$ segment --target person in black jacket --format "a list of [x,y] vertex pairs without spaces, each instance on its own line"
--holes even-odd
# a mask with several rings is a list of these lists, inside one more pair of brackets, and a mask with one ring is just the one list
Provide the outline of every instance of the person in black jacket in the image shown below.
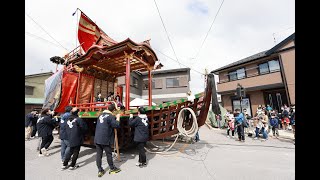
[[37,125],[38,115],[39,115],[37,111],[34,111],[34,118],[32,118],[32,127],[31,138],[35,138],[35,137],[37,130]]
[[61,117],[60,126],[60,130],[61,148],[61,159],[63,164],[66,155],[70,150],[70,148],[67,134],[66,130],[67,122],[68,119],[71,114],[70,112],[72,109],[72,107],[70,106],[66,106],[65,108],[65,112]]
[[51,144],[53,140],[52,132],[55,126],[55,121],[52,117],[52,113],[49,108],[44,108],[46,109],[43,109],[39,118],[37,121],[38,136],[42,138],[42,141],[40,147],[40,151],[39,156],[43,156],[43,155],[47,156],[49,155],[48,150],[48,148]]
[[102,177],[105,172],[101,164],[102,164],[102,160],[103,150],[105,151],[107,159],[108,164],[110,168],[109,174],[113,173],[117,173],[121,171],[120,169],[114,166],[112,156],[112,151],[111,147],[114,143],[114,128],[120,128],[120,123],[119,125],[120,118],[120,114],[117,114],[116,118],[112,113],[115,109],[115,105],[111,103],[108,107],[108,110],[104,110],[103,112],[98,118],[96,125],[95,137],[94,140],[96,147],[97,154],[96,155],[96,164],[98,168],[98,177]]
[[32,122],[35,117],[35,113],[36,115],[35,111],[34,111],[30,112],[30,113],[26,115],[25,120],[25,140],[29,140],[32,132]]
[[78,164],[76,167],[76,161],[77,161],[80,150],[80,148],[84,140],[84,135],[88,128],[86,123],[80,118],[79,119],[78,114],[79,110],[75,107],[71,110],[71,114],[68,119],[66,127],[66,131],[69,142],[70,151],[66,153],[63,164],[62,169],[66,169],[68,167],[68,163],[72,155],[72,160],[70,165],[69,170],[72,170],[80,166]]
[[144,147],[149,138],[148,118],[147,117],[145,113],[145,111],[143,107],[139,107],[138,110],[138,116],[133,119],[133,115],[131,113],[130,116],[129,121],[129,125],[135,128],[134,137],[134,141],[136,142],[139,152],[139,159],[137,164],[136,162],[136,166],[141,167],[143,167],[147,165],[146,162],[146,156]]

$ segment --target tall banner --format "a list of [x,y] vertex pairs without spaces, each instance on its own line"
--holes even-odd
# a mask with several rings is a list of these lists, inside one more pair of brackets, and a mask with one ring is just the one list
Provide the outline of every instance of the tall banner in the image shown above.
[[79,19],[78,35],[78,39],[80,44],[82,44],[81,46],[84,51],[87,52],[88,49],[94,44],[95,44],[100,37],[100,30],[97,25],[88,18],[85,14],[81,12],[80,21]]
[[43,106],[43,108],[49,108],[52,110],[54,110],[59,103],[61,94],[61,86],[62,82],[63,68],[57,72],[47,79],[45,81],[45,90],[44,94],[45,100]]
[[60,102],[56,108],[55,111],[58,112],[65,112],[65,107],[69,105],[71,103],[75,103],[75,99],[77,87],[78,77],[78,73],[68,72],[69,71],[64,71],[63,74],[62,82],[62,86]]
[[82,12],[81,13],[78,29],[78,39],[83,51],[86,52],[87,52],[90,47],[98,42],[99,39],[104,41],[106,45],[112,45],[118,43],[112,39],[107,35],[93,22]]

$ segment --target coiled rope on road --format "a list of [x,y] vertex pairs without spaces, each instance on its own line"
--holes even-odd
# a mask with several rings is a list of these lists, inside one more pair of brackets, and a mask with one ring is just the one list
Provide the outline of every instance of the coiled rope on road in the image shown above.
[[[195,137],[196,133],[197,133],[199,128],[198,127],[197,120],[196,116],[194,112],[191,108],[185,108],[181,109],[178,115],[177,122],[177,128],[179,132],[176,136],[175,140],[174,141],[166,150],[162,151],[152,151],[145,147],[145,150],[150,153],[159,154],[167,154],[170,149],[174,146],[180,135],[190,137]],[[191,114],[193,121],[191,128],[188,130],[187,130],[183,127],[183,123],[185,115],[184,111],[187,110],[191,113]],[[157,146],[152,143],[150,144],[152,144],[158,148],[161,146]],[[171,152],[170,154],[179,152],[177,151],[175,152]],[[166,147],[168,147],[167,145]]]

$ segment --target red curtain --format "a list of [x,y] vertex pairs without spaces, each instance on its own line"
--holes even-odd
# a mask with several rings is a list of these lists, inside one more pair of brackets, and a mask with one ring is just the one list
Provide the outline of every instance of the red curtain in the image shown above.
[[59,105],[57,107],[55,110],[57,112],[61,112],[61,113],[65,111],[65,107],[69,104],[71,100],[73,104],[74,102],[75,104],[75,98],[77,86],[78,79],[78,75],[79,74],[66,71],[63,72],[62,85],[62,91]]
[[95,77],[84,74],[81,74],[79,86],[78,95],[78,100],[77,104],[88,103],[92,102],[91,101],[91,97],[93,90],[94,82],[94,78]]

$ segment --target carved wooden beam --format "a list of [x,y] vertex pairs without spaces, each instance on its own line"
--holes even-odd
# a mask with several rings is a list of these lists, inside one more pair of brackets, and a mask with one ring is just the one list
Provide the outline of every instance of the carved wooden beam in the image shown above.
[[115,74],[117,73],[112,71],[96,66],[97,65],[92,65],[93,68],[103,71],[110,74]]
[[128,54],[125,50],[124,53],[125,54],[124,57],[125,59],[129,58],[130,60],[133,59],[134,55],[134,52]]

